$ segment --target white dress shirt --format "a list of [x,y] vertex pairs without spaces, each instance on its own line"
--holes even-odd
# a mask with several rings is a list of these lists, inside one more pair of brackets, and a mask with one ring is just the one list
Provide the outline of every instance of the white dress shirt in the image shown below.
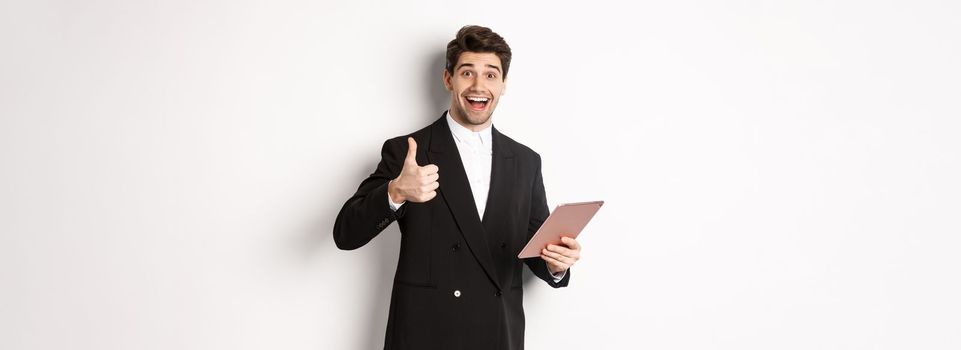
[[448,113],[446,118],[459,152],[470,186],[479,217],[482,221],[484,216],[490,185],[492,161],[492,130],[490,126],[478,132],[474,132],[456,122]]
[[[492,127],[489,126],[481,131],[475,132],[457,123],[450,115],[448,110],[445,116],[461,158],[470,185],[479,219],[483,219],[490,186],[492,159]],[[394,203],[388,193],[388,201],[392,210],[396,211],[406,202]],[[556,283],[566,275],[566,270],[553,276]]]

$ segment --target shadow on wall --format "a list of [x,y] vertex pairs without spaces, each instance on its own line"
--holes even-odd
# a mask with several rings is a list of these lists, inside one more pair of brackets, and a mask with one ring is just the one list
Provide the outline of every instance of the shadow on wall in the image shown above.
[[[429,93],[427,96],[429,101],[427,110],[431,111],[426,117],[423,127],[439,118],[442,112],[449,108],[450,102],[450,93],[445,87],[443,81],[443,73],[446,68],[446,52],[442,52],[428,58],[429,64],[428,68],[425,72],[424,86],[426,86]],[[419,129],[420,127],[414,128]]]
[[338,213],[348,198],[353,195],[360,183],[375,169],[379,159],[362,162],[367,165],[353,170],[349,178],[355,183],[343,184],[334,194],[335,198],[324,198],[319,210],[320,215],[313,220],[306,232],[306,236],[300,236],[294,243],[294,248],[303,259],[308,260],[314,257],[320,257],[322,265],[326,256],[341,254],[351,254],[359,261],[363,261],[363,266],[337,267],[333,269],[363,269],[362,273],[352,274],[346,279],[325,281],[329,286],[347,291],[356,291],[358,285],[369,286],[369,290],[364,291],[371,299],[355,307],[360,325],[343,325],[343,329],[364,329],[368,331],[355,334],[354,344],[365,344],[362,348],[376,349],[383,346],[392,281],[397,262],[396,258],[399,253],[400,232],[396,225],[391,225],[364,246],[352,251],[340,251],[334,243],[332,231]]
[[[365,285],[372,286],[373,291],[369,294],[371,299],[357,310],[361,315],[366,315],[361,324],[354,327],[345,324],[345,329],[365,329],[369,331],[358,333],[356,343],[367,345],[362,348],[374,349],[383,347],[393,278],[396,268],[401,236],[397,224],[392,224],[366,245],[354,251],[344,252],[350,254],[361,254],[368,263],[364,268],[372,269],[360,276],[352,277],[350,281],[331,281],[333,285],[343,285],[350,290],[351,281],[356,282],[367,278]],[[354,169],[350,178],[354,182],[337,192],[338,198],[325,198],[325,209],[322,216],[316,219],[314,227],[310,229],[306,244],[303,239],[297,242],[298,250],[309,256],[322,251],[337,250],[333,241],[332,230],[336,217],[345,201],[351,196],[362,181],[375,169],[379,159],[371,159],[363,169]],[[449,93],[443,85],[443,72],[446,61],[446,52],[436,52],[425,58],[426,65],[421,86],[425,100],[425,110],[430,112],[418,119],[410,121],[411,127],[405,130],[397,130],[389,133],[395,135],[400,135],[417,130],[434,122],[449,105]],[[379,149],[379,144],[370,146]]]

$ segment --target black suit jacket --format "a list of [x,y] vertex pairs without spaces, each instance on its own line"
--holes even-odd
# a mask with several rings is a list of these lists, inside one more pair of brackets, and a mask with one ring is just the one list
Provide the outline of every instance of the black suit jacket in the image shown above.
[[526,264],[534,274],[555,288],[567,286],[571,272],[556,284],[541,258],[518,259],[517,254],[549,215],[541,173],[540,155],[492,128],[492,175],[484,218],[479,217],[462,161],[445,117],[410,135],[419,144],[416,158],[419,165],[434,164],[440,169],[438,196],[425,203],[406,202],[396,213],[388,205],[387,183],[399,175],[408,149],[407,136],[397,137],[384,142],[381,160],[373,174],[363,181],[357,191],[343,206],[334,225],[334,240],[340,249],[350,250],[362,247],[396,219],[399,223],[402,236],[399,260],[392,290],[384,349],[484,349],[523,349],[525,321],[523,307],[522,265]]

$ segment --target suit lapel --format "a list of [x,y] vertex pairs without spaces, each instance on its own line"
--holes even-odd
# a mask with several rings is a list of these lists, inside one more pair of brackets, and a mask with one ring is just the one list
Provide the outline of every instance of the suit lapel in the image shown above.
[[490,185],[484,216],[482,220],[484,226],[490,234],[491,222],[496,219],[501,209],[505,208],[504,204],[509,198],[504,197],[510,194],[505,192],[510,186],[510,182],[517,179],[513,178],[514,170],[514,155],[507,143],[506,139],[497,129],[492,127],[492,141],[493,145],[492,170]]
[[[443,117],[433,124],[431,132],[430,151],[428,155],[428,161],[438,166],[441,176],[438,181],[440,185],[438,191],[448,205],[451,212],[469,249],[478,261],[486,274],[499,290],[502,289],[494,267],[493,260],[486,237],[485,230],[477,211],[473,196],[463,164],[445,117]],[[490,193],[488,203],[490,203]]]
[[[518,181],[515,170],[515,158],[508,144],[507,139],[494,128],[492,132],[493,153],[492,158],[490,186],[486,206],[482,223],[490,243],[489,248],[495,251],[499,250],[509,256],[502,256],[501,259],[510,259],[508,251],[503,249],[502,244],[512,240],[507,234],[509,230],[504,230],[504,221],[510,219],[511,206],[506,204],[513,200],[511,189],[516,188],[512,185],[512,181]],[[510,285],[512,274],[508,272],[500,275],[502,285]]]

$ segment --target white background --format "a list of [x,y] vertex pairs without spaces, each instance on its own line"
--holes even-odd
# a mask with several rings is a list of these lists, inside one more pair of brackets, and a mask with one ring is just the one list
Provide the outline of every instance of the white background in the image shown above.
[[533,280],[527,291],[527,346],[537,349],[961,349],[961,119],[961,11],[955,1],[664,1],[639,4],[528,2],[445,3],[184,0],[170,1],[1,1],[0,10],[0,349],[374,349],[382,347],[389,292],[399,243],[396,224],[359,251],[338,251],[330,233],[337,210],[375,166],[383,140],[418,129],[439,117],[447,102],[441,83],[444,47],[463,24],[483,24],[502,34],[515,51],[506,93],[493,118],[498,129],[542,153],[549,204],[600,199],[608,201],[581,237],[585,249],[568,289],[555,290]]

